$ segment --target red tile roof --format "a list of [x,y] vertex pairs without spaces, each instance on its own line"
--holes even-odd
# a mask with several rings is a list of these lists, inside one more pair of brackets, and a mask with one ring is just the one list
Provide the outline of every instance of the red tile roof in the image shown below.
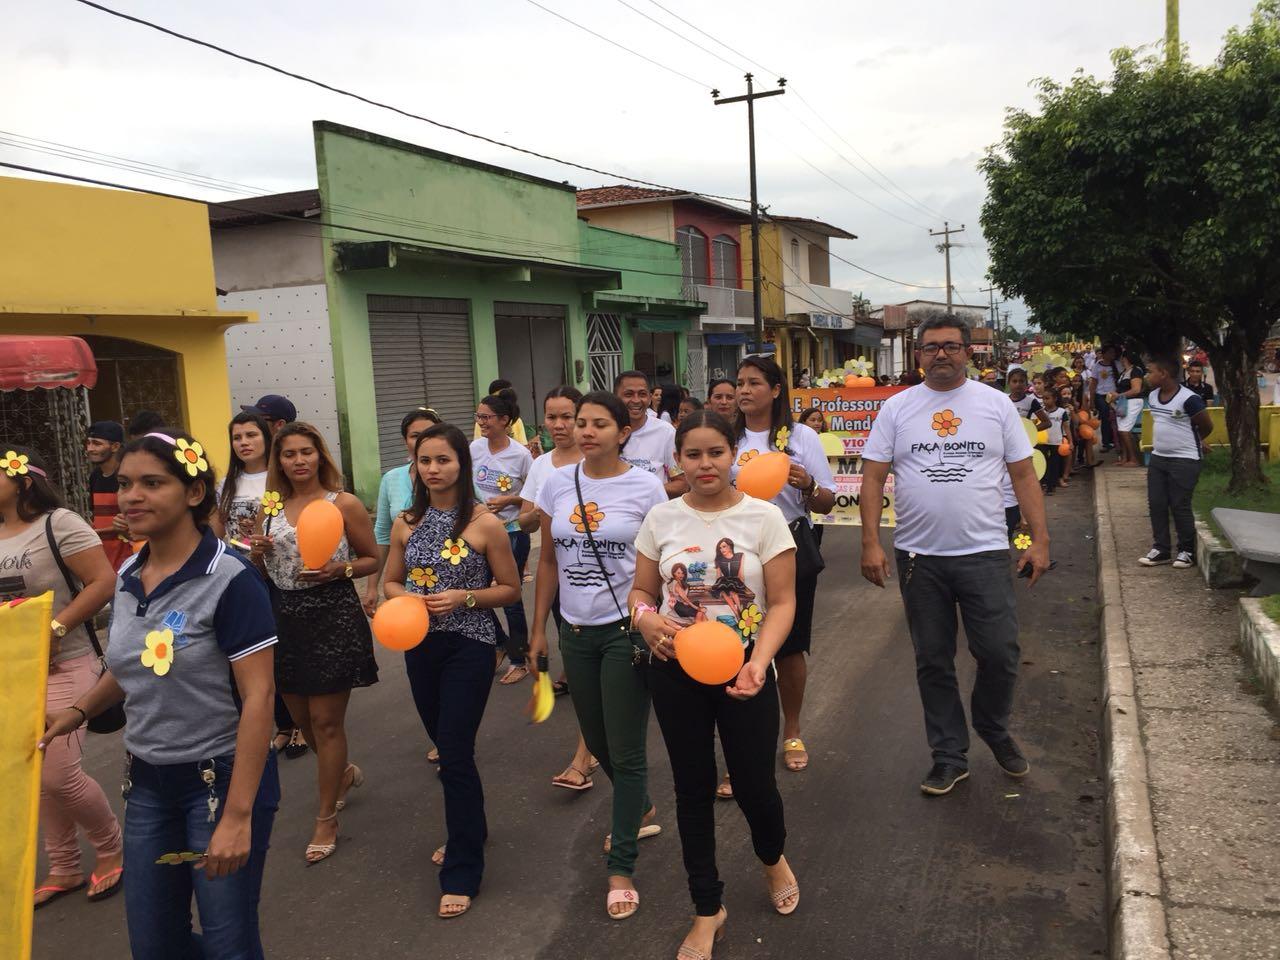
[[581,189],[577,190],[577,206],[582,207],[626,203],[652,199],[683,197],[691,196],[688,192],[672,190],[648,188],[625,185],[611,185],[602,187]]

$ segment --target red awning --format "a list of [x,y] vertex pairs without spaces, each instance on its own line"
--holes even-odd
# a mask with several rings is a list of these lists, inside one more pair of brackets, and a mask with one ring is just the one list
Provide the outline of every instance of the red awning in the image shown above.
[[82,338],[68,336],[28,336],[0,335],[0,389],[5,390],[85,386],[92,389],[97,383],[97,364],[88,345]]

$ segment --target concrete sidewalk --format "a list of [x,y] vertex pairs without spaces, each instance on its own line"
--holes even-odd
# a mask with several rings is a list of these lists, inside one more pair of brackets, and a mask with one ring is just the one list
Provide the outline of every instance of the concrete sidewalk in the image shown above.
[[1095,470],[1102,599],[1111,859],[1112,957],[1232,959],[1280,958],[1280,730],[1239,650],[1238,591],[1208,589],[1195,569],[1144,568],[1136,562],[1150,547],[1145,470],[1108,468]]

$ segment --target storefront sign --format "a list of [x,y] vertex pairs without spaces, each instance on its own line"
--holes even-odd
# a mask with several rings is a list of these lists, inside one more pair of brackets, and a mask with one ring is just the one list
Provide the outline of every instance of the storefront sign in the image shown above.
[[852,318],[834,314],[820,313],[810,313],[810,324],[813,328],[824,329],[854,329],[854,323]]

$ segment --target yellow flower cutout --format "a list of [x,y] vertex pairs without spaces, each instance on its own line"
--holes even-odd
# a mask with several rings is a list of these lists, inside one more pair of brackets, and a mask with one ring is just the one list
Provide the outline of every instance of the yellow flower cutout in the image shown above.
[[260,500],[263,513],[267,516],[274,517],[278,515],[282,508],[282,499],[280,494],[275,491],[266,491]]
[[176,443],[175,458],[185,467],[187,472],[192,478],[209,469],[202,445],[197,441],[189,442],[182,438],[177,438]]
[[785,453],[791,434],[790,428],[785,426],[781,426],[777,432],[775,442],[776,449]]
[[409,576],[410,582],[419,587],[430,589],[439,582],[439,578],[432,567],[423,568],[415,567],[410,571]]
[[763,615],[757,604],[753,603],[742,611],[738,623],[738,627],[744,638],[749,638],[758,632]]
[[952,410],[948,409],[933,414],[932,427],[939,437],[954,436],[962,422],[961,418],[955,415]]
[[497,478],[497,486],[500,491],[504,493],[508,492],[512,486],[512,479],[508,475],[502,474]]
[[747,450],[742,453],[737,461],[737,465],[741,467],[759,455],[759,452],[755,450]]
[[184,863],[194,862],[204,858],[205,854],[192,851],[178,851],[163,854],[154,861],[158,865],[180,865]]
[[9,449],[0,462],[0,467],[10,478],[28,474],[28,456],[24,454],[19,454]]
[[[600,523],[605,517],[605,513],[599,509],[598,505],[594,500],[580,506],[575,506],[569,519],[577,531],[582,533],[598,531]],[[581,508],[585,507],[585,514]]]
[[152,669],[157,676],[165,676],[170,670],[173,660],[173,635],[171,629],[167,628],[157,631],[150,631],[145,638],[146,649],[141,653],[140,659],[143,666]]
[[469,555],[469,549],[464,539],[459,538],[456,541],[452,539],[445,539],[441,554],[441,558],[449,561],[453,565],[459,565],[463,559]]
[[1014,545],[1017,550],[1026,550],[1030,548],[1033,542],[1031,537],[1025,533],[1019,533],[1014,539]]

